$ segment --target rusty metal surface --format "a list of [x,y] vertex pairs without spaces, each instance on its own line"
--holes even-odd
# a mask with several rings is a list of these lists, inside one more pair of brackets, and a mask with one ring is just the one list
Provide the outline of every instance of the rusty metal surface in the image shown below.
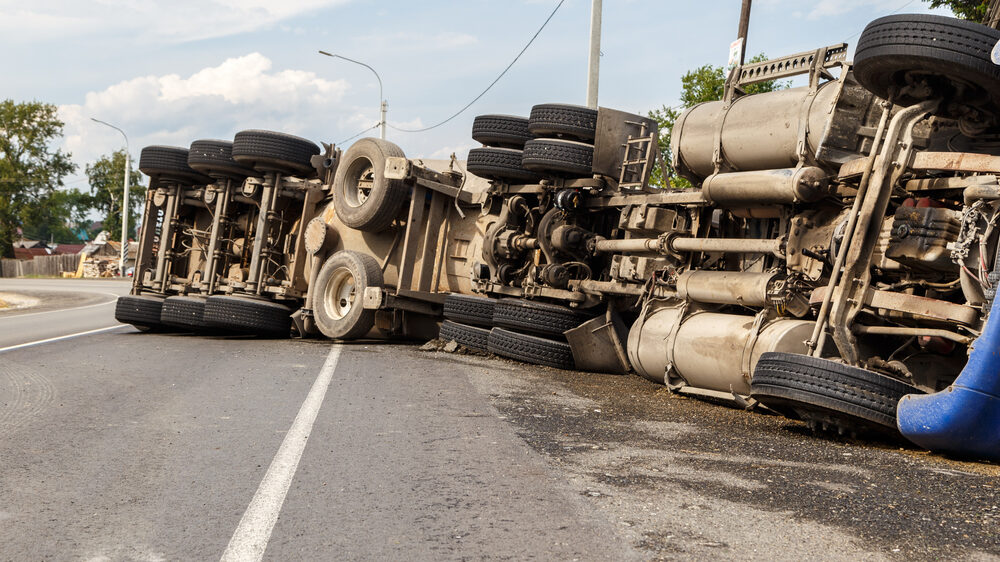
[[895,311],[923,318],[972,326],[978,323],[980,312],[977,308],[936,299],[902,293],[877,290],[870,290],[864,300],[864,304],[873,309],[879,309]]

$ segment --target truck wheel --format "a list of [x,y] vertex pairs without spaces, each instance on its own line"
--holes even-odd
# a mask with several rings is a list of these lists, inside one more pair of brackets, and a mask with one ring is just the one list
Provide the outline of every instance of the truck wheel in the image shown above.
[[242,165],[234,160],[232,153],[233,142],[218,140],[195,140],[190,146],[187,163],[192,168],[199,172],[212,177],[221,177],[241,180],[247,177],[259,175],[253,169]]
[[521,117],[505,115],[479,115],[474,120],[472,130],[472,138],[488,147],[496,147],[518,149],[522,149],[525,142],[534,138],[528,128],[528,119]]
[[562,338],[565,331],[575,328],[594,317],[591,313],[557,305],[519,299],[501,299],[496,302],[492,321],[494,326],[528,332],[546,336],[554,336]]
[[288,337],[291,329],[291,311],[287,306],[274,302],[250,298],[224,295],[217,295],[206,298],[203,316],[206,326],[219,328],[230,331],[273,337]]
[[206,325],[204,320],[205,298],[188,296],[171,296],[163,301],[160,317],[160,323],[164,325],[192,331],[200,331],[205,329]]
[[320,153],[320,149],[315,143],[303,138],[283,133],[263,130],[245,130],[237,133],[234,138],[231,153],[235,160],[260,172],[273,171],[284,173],[301,174],[306,177],[314,176],[316,172],[311,163],[311,157]]
[[116,302],[115,313],[115,319],[119,322],[132,325],[144,331],[153,331],[162,329],[161,318],[161,312],[164,301],[161,297],[142,295],[129,295],[119,297]]
[[508,148],[474,148],[469,151],[467,163],[467,170],[471,173],[483,178],[500,181],[510,181],[522,183],[536,183],[541,179],[539,175],[525,169],[522,165],[523,150]]
[[178,181],[185,185],[204,185],[213,183],[212,179],[191,168],[188,163],[189,150],[185,148],[168,146],[154,146],[143,147],[140,154],[139,169],[142,173],[151,176],[166,178]]
[[332,339],[356,339],[368,333],[374,325],[376,310],[363,308],[363,296],[367,287],[383,287],[383,278],[381,268],[373,257],[353,251],[344,250],[334,254],[325,262],[316,279],[314,293],[313,313],[318,327],[325,336]]
[[485,297],[456,294],[450,294],[445,297],[443,308],[444,317],[459,323],[487,327],[492,327],[493,318],[496,299]]
[[575,369],[575,364],[569,344],[535,336],[510,331],[500,328],[494,328],[489,332],[488,345],[488,351],[496,355],[528,363],[570,370]]
[[595,137],[598,113],[596,109],[580,106],[564,104],[540,104],[532,107],[529,119],[529,130],[536,138],[563,137],[584,141],[593,141]]
[[907,394],[923,394],[917,388],[892,378],[867,370],[824,359],[790,353],[768,352],[760,356],[751,383],[751,396],[770,408],[790,418],[806,420],[814,429],[833,429],[840,434],[851,434],[873,432],[897,436],[896,411],[898,402]]
[[380,232],[388,228],[399,213],[410,191],[404,181],[384,178],[386,159],[392,157],[404,157],[404,153],[397,145],[380,139],[364,138],[353,144],[344,155],[337,169],[333,189],[335,211],[342,222],[352,228],[368,232]]
[[1000,32],[981,24],[935,15],[899,14],[877,19],[868,24],[859,38],[854,59],[854,73],[860,84],[875,94],[886,99],[909,83],[925,80],[932,89],[921,92],[900,92],[893,96],[894,103],[906,106],[941,95],[951,101],[979,107],[989,106],[992,111],[1000,111],[1000,68],[991,61],[991,52],[1000,38]]
[[441,325],[439,334],[439,338],[448,341],[454,341],[467,348],[483,352],[488,352],[488,341],[490,330],[485,328],[478,327],[445,320]]
[[559,175],[582,176],[592,176],[593,145],[580,142],[556,139],[536,139],[527,142],[524,149],[522,163],[524,168],[541,173],[554,173]]

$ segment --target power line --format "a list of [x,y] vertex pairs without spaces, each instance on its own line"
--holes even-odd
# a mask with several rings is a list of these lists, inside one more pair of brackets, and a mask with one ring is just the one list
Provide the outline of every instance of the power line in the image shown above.
[[374,125],[336,144],[341,145],[362,135],[367,132],[379,127],[382,123],[378,123]]
[[535,34],[513,60],[487,88],[466,105],[457,112],[441,122],[431,126],[419,129],[407,129],[401,128],[388,124],[389,127],[397,131],[411,133],[424,132],[438,127],[447,123],[461,114],[474,104],[486,94],[512,67],[527,50],[545,28],[566,0],[560,0],[557,5]]

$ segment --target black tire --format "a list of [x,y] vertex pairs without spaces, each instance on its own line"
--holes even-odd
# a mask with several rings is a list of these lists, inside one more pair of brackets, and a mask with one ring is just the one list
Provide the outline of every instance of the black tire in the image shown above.
[[368,232],[385,231],[399,214],[410,192],[409,187],[401,180],[390,180],[385,177],[386,158],[405,156],[401,148],[391,142],[372,138],[365,138],[356,142],[347,150],[338,166],[333,186],[334,206],[338,217],[349,227]]
[[383,277],[381,267],[372,256],[353,251],[343,250],[332,255],[323,265],[315,281],[313,299],[313,314],[318,328],[327,338],[348,340],[362,337],[373,328],[375,320],[375,310],[363,308],[363,298],[366,287],[383,287]]
[[926,78],[933,91],[926,96],[916,96],[911,93],[892,96],[894,103],[905,106],[912,105],[930,97],[945,96],[951,101],[981,107],[988,106],[991,111],[997,111],[1000,106],[1000,68],[991,62],[991,52],[1000,38],[1000,31],[972,22],[934,15],[899,14],[876,19],[867,25],[859,39],[854,60],[854,73],[859,82],[873,93],[885,99],[907,83],[907,74]]
[[492,327],[494,311],[497,300],[492,298],[457,294],[450,294],[444,299],[443,312],[444,317],[459,323],[487,327]]
[[591,177],[594,149],[593,145],[580,142],[556,139],[536,139],[527,142],[523,151],[522,166],[526,169],[543,174],[552,173],[560,175]]
[[594,317],[590,312],[568,308],[563,306],[519,299],[501,299],[496,302],[492,321],[494,326],[547,336],[562,338],[565,331],[575,328]]
[[115,319],[119,322],[132,325],[143,330],[157,330],[163,327],[160,320],[162,307],[164,302],[164,298],[144,295],[129,295],[119,297],[116,302],[115,313]]
[[250,298],[224,295],[208,296],[204,309],[204,319],[206,326],[234,332],[260,335],[270,337],[288,337],[291,329],[291,310],[286,306],[278,303]]
[[191,331],[202,331],[207,327],[204,318],[204,312],[206,299],[202,297],[182,296],[171,296],[163,301],[160,317],[160,323],[164,325]]
[[835,429],[840,433],[874,432],[891,435],[898,434],[896,426],[896,409],[899,401],[907,394],[922,394],[920,390],[901,381],[867,370],[824,359],[789,353],[768,352],[763,354],[757,364],[751,383],[751,396],[770,408],[794,419],[803,419],[816,429]]
[[320,153],[320,149],[315,143],[303,138],[283,133],[263,130],[247,130],[239,132],[235,135],[231,152],[235,160],[260,172],[275,171],[283,173],[301,174],[307,178],[315,175],[316,171],[311,162],[311,157]]
[[189,166],[188,161],[189,152],[186,148],[167,146],[154,146],[143,147],[140,155],[139,170],[149,176],[169,180],[173,180],[185,185],[205,185],[213,183],[212,179],[198,172]]
[[510,331],[500,328],[494,328],[489,332],[488,345],[488,351],[496,355],[528,363],[570,370],[575,369],[575,364],[569,344],[535,336]]
[[206,139],[193,141],[189,150],[187,163],[190,167],[203,174],[216,178],[229,178],[241,180],[247,177],[259,175],[253,169],[236,162],[232,155],[233,143],[228,141]]
[[505,115],[479,115],[474,120],[472,130],[472,138],[488,147],[495,147],[521,149],[527,141],[534,138],[528,128],[528,119],[521,117]]
[[490,329],[467,325],[446,320],[441,325],[439,334],[439,338],[448,341],[454,341],[467,348],[483,352],[488,352],[488,341],[490,333]]
[[580,106],[564,104],[541,104],[533,106],[529,118],[529,131],[537,138],[564,137],[584,141],[593,141],[595,137],[598,113],[596,109]]
[[471,173],[483,178],[500,181],[510,181],[522,183],[537,183],[542,178],[537,174],[527,170],[522,166],[523,151],[518,149],[506,148],[474,148],[469,151],[467,163],[467,170]]

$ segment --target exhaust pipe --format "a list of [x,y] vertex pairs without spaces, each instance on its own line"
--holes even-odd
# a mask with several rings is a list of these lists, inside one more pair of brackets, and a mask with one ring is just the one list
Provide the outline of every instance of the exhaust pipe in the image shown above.
[[897,406],[897,425],[902,434],[910,441],[929,450],[961,457],[1000,461],[1000,307],[995,299],[983,333],[976,341],[968,362],[956,381],[945,390],[929,395],[906,395]]

